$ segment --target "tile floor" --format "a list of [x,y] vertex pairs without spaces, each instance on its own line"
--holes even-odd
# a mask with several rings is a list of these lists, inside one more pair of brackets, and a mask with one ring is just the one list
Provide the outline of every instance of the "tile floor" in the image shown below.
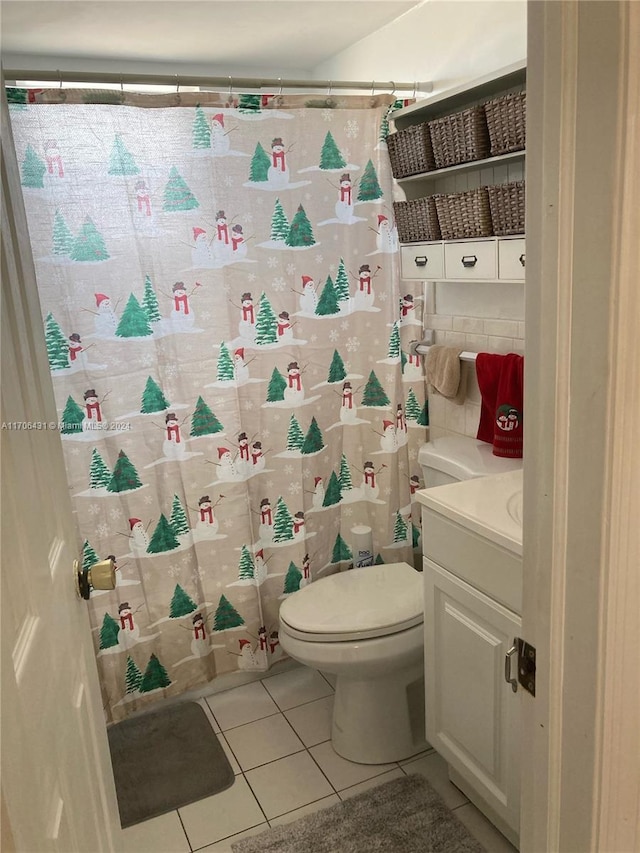
[[400,763],[370,766],[352,763],[338,756],[331,747],[330,734],[333,687],[321,674],[303,666],[201,699],[236,774],[234,785],[225,791],[123,831],[125,853],[189,853],[193,851],[230,853],[233,841],[273,826],[286,823],[404,774],[422,773],[489,853],[514,853],[515,849],[448,779],[445,761],[432,749]]

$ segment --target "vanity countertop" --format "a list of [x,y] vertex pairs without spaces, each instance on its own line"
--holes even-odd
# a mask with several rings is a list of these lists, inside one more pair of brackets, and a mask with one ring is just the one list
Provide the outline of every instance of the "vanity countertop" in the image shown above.
[[522,501],[523,473],[521,469],[506,473],[486,476],[418,491],[415,496],[421,505],[436,512],[518,555],[522,556]]

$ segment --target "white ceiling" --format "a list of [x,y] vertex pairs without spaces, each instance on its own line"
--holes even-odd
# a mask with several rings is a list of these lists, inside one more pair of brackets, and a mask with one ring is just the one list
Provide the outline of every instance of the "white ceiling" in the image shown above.
[[206,63],[220,67],[273,67],[284,71],[312,71],[316,66],[420,4],[423,0],[123,0],[43,0],[2,0],[2,52],[14,61],[20,55],[91,59],[94,66],[101,59],[110,64],[116,61],[142,61],[189,65]]

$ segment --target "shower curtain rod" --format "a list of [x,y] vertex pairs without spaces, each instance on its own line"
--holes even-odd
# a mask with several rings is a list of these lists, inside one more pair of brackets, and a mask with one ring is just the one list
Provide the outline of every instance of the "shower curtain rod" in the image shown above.
[[208,77],[184,75],[161,75],[103,72],[55,71],[8,69],[4,71],[5,80],[27,80],[62,83],[105,83],[174,86],[202,86],[241,91],[245,89],[267,89],[271,91],[278,91],[284,88],[325,89],[330,93],[332,89],[386,90],[390,93],[412,91],[427,94],[433,91],[433,82],[397,82],[326,80],[236,77]]

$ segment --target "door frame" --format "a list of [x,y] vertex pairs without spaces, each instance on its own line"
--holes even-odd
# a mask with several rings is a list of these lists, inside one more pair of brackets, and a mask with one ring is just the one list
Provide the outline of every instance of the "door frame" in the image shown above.
[[640,849],[640,707],[640,644],[636,635],[640,610],[640,440],[640,283],[640,125],[640,4],[618,0],[583,2],[532,2],[528,4],[528,58],[527,246],[525,408],[529,414],[524,465],[524,584],[523,637],[537,647],[536,699],[524,694],[521,849],[527,853],[546,851],[630,851]]

